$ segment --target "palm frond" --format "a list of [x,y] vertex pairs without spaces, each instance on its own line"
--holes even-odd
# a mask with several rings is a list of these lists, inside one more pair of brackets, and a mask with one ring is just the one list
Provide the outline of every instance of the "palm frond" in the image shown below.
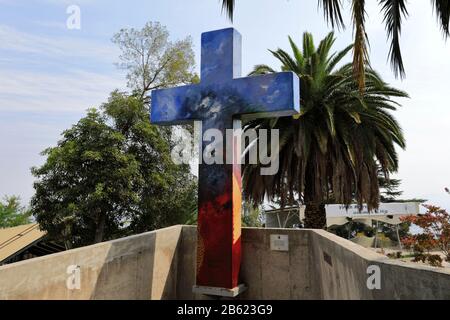
[[297,65],[301,66],[299,67],[303,66],[304,62],[304,58],[300,50],[291,37],[289,36],[288,38],[295,58],[297,61]]
[[333,28],[337,27],[339,29],[344,29],[345,25],[343,21],[342,12],[341,14],[342,8],[342,0],[318,0],[318,5],[322,8],[324,12],[324,16],[328,24],[329,22]]
[[[400,40],[402,21],[408,16],[407,5],[407,0],[379,0],[386,27],[387,36],[390,41],[389,57],[391,65],[396,77],[404,78],[406,74],[403,61],[400,44]],[[366,11],[365,10],[365,0],[352,0],[351,11],[354,35],[354,41],[353,68],[355,77],[358,81],[359,91],[363,93],[365,86],[364,65],[369,63],[368,47],[369,43],[365,28]],[[343,0],[318,0],[318,6],[322,9],[326,21],[334,28],[345,28],[342,12],[343,8]],[[432,5],[442,32],[445,38],[450,37],[450,0],[431,0]],[[232,22],[235,9],[235,0],[221,0],[222,6],[222,11],[224,11]],[[312,39],[309,34],[305,34],[303,45],[303,58],[308,60],[311,56],[310,53],[315,51],[313,47],[307,41]],[[303,59],[299,59],[298,51],[294,50],[294,55],[300,65]]]
[[314,45],[314,41],[313,37],[311,33],[305,32],[303,35],[303,55],[305,59],[309,59],[314,53],[316,50]]
[[278,51],[273,51],[269,50],[274,56],[282,62],[286,70],[289,70],[294,72],[298,72],[297,64],[296,63],[292,57],[285,51],[281,49],[276,50]]
[[233,17],[235,5],[235,0],[222,0],[222,11],[225,11],[230,20],[233,21]]
[[275,70],[268,66],[269,65],[259,64],[261,65],[256,65],[253,70],[253,71],[249,73],[249,76],[262,75],[271,73],[275,73]]
[[327,67],[327,71],[331,73],[336,66],[348,53],[353,48],[353,44],[351,45],[348,46],[348,47],[341,51],[336,54],[333,54],[328,60]]
[[446,0],[432,0],[433,9],[434,9],[436,15],[442,31],[444,35],[446,38],[450,36],[449,23],[450,25],[450,1]]
[[321,64],[325,64],[322,62],[326,62],[329,56],[330,51],[335,42],[336,39],[333,32],[330,32],[319,44],[318,48],[317,49],[317,54],[319,55]]
[[391,41],[389,53],[392,68],[396,77],[405,78],[405,72],[401,50],[400,45],[400,37],[402,24],[402,20],[408,16],[408,12],[406,6],[406,0],[381,0],[380,2],[384,16],[384,22],[386,26],[387,36]]

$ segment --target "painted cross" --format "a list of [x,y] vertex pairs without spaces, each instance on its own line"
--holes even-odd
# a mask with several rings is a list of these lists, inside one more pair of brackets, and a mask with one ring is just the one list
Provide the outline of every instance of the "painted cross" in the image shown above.
[[[151,120],[153,124],[166,125],[182,124],[191,121],[202,121],[202,136],[209,129],[217,129],[226,136],[226,130],[240,127],[240,118],[244,115],[259,117],[276,117],[296,114],[299,110],[299,79],[294,73],[286,72],[245,78],[241,78],[241,35],[235,30],[231,28],[202,34],[201,73],[201,83],[173,88],[152,91]],[[209,164],[203,163],[199,165],[198,233],[197,256],[197,286],[233,289],[238,286],[241,257],[241,166],[235,162],[240,152],[237,148],[237,142],[233,140],[233,164]],[[203,142],[202,151],[207,147],[207,143]]]

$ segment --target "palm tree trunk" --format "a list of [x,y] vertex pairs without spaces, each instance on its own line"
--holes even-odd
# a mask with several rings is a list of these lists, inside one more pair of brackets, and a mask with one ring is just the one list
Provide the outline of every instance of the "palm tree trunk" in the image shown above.
[[309,170],[310,174],[305,177],[304,204],[305,204],[305,228],[310,229],[325,229],[327,225],[325,205],[322,197],[317,190],[316,186],[317,182],[314,175],[312,174],[313,170]]
[[306,203],[305,214],[305,228],[310,229],[325,229],[327,224],[326,218],[326,214],[325,205],[322,203],[308,202]]

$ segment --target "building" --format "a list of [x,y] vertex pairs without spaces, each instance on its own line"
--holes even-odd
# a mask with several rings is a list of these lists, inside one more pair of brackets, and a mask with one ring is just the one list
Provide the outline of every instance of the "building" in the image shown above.
[[[404,203],[381,203],[378,210],[369,211],[365,205],[361,211],[358,205],[351,205],[348,207],[340,204],[326,205],[327,223],[328,227],[335,225],[343,225],[348,223],[349,219],[371,225],[372,221],[376,221],[396,225],[401,223],[400,218],[404,216],[420,214],[420,202],[408,202]],[[298,206],[288,208],[264,210],[265,220],[267,228],[295,228],[301,225],[305,214],[305,206]]]
[[[346,205],[335,204],[326,206],[327,222],[327,228],[346,225],[349,221],[362,223],[368,226],[375,226],[375,236],[371,237],[363,236],[355,234],[350,235],[350,230],[348,235],[348,239],[365,247],[386,247],[398,246],[402,251],[402,245],[400,240],[399,225],[401,222],[401,217],[411,215],[416,215],[420,214],[420,202],[408,202],[400,203],[381,203],[378,210],[369,211],[367,206],[363,206],[361,211],[358,205],[344,206]],[[265,210],[265,219],[267,228],[297,228],[302,226],[305,215],[305,206],[280,209]],[[379,240],[380,222],[395,226],[396,234],[396,241],[393,243],[390,239]]]
[[60,252],[66,249],[62,246],[46,239],[46,233],[40,230],[38,224],[34,223],[10,228],[0,229],[0,265],[3,265],[55,253]]

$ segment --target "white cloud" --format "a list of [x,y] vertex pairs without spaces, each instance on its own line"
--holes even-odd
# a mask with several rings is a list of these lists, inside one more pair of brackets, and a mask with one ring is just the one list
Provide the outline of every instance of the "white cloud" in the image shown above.
[[63,36],[53,37],[22,32],[14,28],[4,25],[0,25],[0,50],[10,51],[15,53],[30,54],[36,54],[49,57],[57,57],[58,59],[67,58],[85,58],[97,60],[114,62],[119,53],[117,47],[110,43],[103,43],[96,41],[79,38],[72,36]]
[[67,30],[67,25],[65,22],[59,21],[43,21],[37,20],[32,22],[37,26],[48,28],[63,30]]
[[117,88],[123,89],[124,85],[124,79],[118,75],[111,75],[101,74],[77,70],[70,71],[63,74],[47,74],[27,72],[19,72],[12,70],[0,70],[0,111],[32,111],[36,112],[55,111],[63,112],[66,111],[78,111],[97,106],[105,101],[111,91]]
[[[117,56],[117,49],[111,44],[103,44],[96,41],[67,36],[57,37],[22,32],[8,26],[0,25],[0,51],[6,52],[0,57],[0,111],[32,111],[36,112],[55,111],[63,112],[84,110],[98,105],[105,101],[109,93],[116,88],[123,89],[125,80],[119,71],[113,72],[112,63]],[[101,65],[110,71],[97,71]]]

